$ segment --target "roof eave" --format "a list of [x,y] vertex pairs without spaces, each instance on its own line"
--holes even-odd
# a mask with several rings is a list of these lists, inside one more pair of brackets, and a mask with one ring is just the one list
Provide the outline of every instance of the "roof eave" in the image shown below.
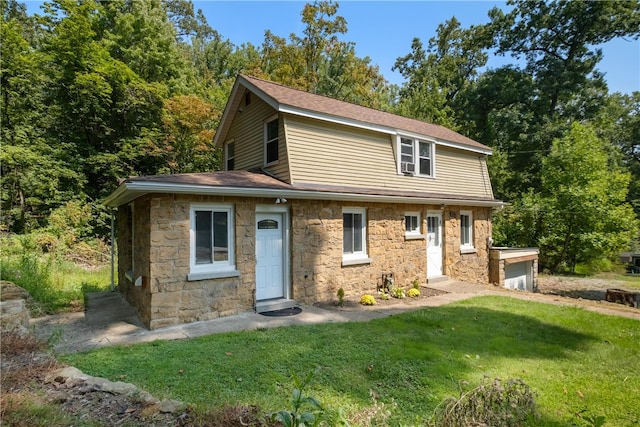
[[130,202],[136,198],[149,193],[164,193],[250,197],[283,198],[311,200],[324,200],[358,202],[401,203],[431,205],[452,205],[486,207],[502,207],[504,203],[498,200],[490,199],[458,199],[431,197],[397,196],[364,194],[349,192],[320,191],[270,188],[251,187],[213,186],[202,185],[148,182],[125,182],[102,203],[108,207],[117,207]]

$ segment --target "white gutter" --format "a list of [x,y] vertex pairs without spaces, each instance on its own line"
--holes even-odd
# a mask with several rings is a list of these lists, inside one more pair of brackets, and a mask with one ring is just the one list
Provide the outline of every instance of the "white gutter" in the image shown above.
[[148,193],[162,193],[253,197],[263,197],[318,200],[328,200],[358,202],[396,203],[450,205],[457,205],[487,207],[502,207],[504,202],[493,200],[458,199],[383,195],[379,195],[325,191],[265,188],[247,187],[225,187],[184,184],[149,182],[128,182],[123,184],[104,201],[104,205],[116,207]]

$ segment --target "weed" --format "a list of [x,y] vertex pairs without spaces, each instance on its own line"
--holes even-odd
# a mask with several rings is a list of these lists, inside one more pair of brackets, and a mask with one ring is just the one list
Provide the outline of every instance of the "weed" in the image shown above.
[[387,420],[391,415],[393,410],[397,409],[397,404],[392,398],[390,404],[386,405],[378,400],[378,395],[373,390],[369,390],[369,394],[372,401],[371,405],[355,413],[347,419],[343,421],[346,426],[360,426],[364,427],[383,426],[387,426],[388,424]]
[[486,377],[481,384],[466,393],[461,391],[459,397],[446,399],[436,410],[435,414],[431,421],[431,426],[444,427],[452,427],[472,425],[501,426],[507,427],[520,426],[537,416],[535,400],[529,386],[519,379],[509,379],[506,383],[497,378],[489,382]]
[[306,427],[319,426],[324,424],[326,418],[324,409],[319,401],[313,397],[304,395],[305,390],[309,385],[314,375],[312,370],[302,379],[292,374],[292,380],[294,387],[291,400],[291,411],[285,410],[272,414],[272,420],[279,421],[286,427]]

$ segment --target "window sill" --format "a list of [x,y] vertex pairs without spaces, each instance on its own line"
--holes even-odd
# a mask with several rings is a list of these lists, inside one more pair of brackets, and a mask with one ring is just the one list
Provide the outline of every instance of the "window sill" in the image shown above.
[[342,262],[342,266],[350,266],[355,265],[370,264],[372,263],[372,259],[367,257],[362,257],[364,258],[357,258],[343,259]]
[[194,281],[210,279],[215,279],[233,277],[240,277],[240,271],[234,269],[232,270],[216,271],[197,273],[189,273],[187,276],[187,281]]
[[460,249],[460,253],[463,254],[470,254],[477,253],[477,249],[473,247],[463,247]]
[[277,160],[267,163],[266,162],[264,167],[269,167],[274,166],[279,164],[279,160]]
[[405,240],[422,240],[426,239],[426,235],[424,234],[405,234]]

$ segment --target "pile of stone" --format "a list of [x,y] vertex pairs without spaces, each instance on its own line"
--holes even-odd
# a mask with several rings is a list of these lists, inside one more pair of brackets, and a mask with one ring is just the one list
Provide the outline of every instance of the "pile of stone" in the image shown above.
[[0,327],[3,332],[10,332],[27,333],[29,326],[29,311],[27,307],[27,303],[31,297],[27,291],[11,282],[7,281],[0,281]]

